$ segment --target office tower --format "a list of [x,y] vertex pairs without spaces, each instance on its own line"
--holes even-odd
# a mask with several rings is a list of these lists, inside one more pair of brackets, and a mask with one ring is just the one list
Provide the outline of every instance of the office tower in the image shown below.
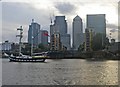
[[54,34],[55,30],[55,25],[52,25],[51,23],[50,28],[50,37]]
[[106,23],[105,14],[90,14],[92,15],[87,15],[87,28],[92,28],[92,30],[96,33],[102,33],[106,35]]
[[[101,43],[102,45],[101,45],[102,47],[101,48],[105,47],[105,43],[106,43],[106,18],[105,18],[105,14],[90,14],[90,15],[87,15],[87,28],[92,29],[93,32],[94,32],[94,36],[97,35],[98,36],[99,33],[99,36],[101,36],[101,39],[100,39],[101,40]],[[94,38],[96,38],[94,37]],[[93,39],[94,40],[94,39]],[[94,44],[94,43],[93,44]]]
[[84,39],[83,34],[83,23],[81,18],[77,15],[73,20],[73,26],[72,24],[73,32],[73,48],[74,50],[78,50],[79,46],[83,43]]
[[67,34],[67,23],[65,19],[65,16],[56,16],[54,22],[54,24],[52,25],[50,25],[50,35],[54,34],[54,32],[58,32],[62,35]]
[[33,43],[33,46],[38,46],[40,43],[40,25],[39,24],[34,22],[33,20],[30,26],[29,24],[28,37],[28,43],[31,44]]
[[41,42],[44,46],[48,46],[48,31],[46,30],[40,30],[40,39],[41,37],[40,41],[41,39],[40,44]]
[[53,26],[51,23],[50,28],[50,38],[53,34],[58,33],[60,34],[61,42],[62,45],[66,46],[67,50],[71,49],[70,48],[70,36],[71,35],[67,34],[67,23],[65,19],[65,16],[56,16],[54,22]]
[[54,23],[55,21],[55,26],[58,32],[62,35],[62,34],[66,34],[67,32],[67,23],[65,19],[65,16],[57,16],[56,15],[55,19]]
[[63,46],[67,48],[67,50],[70,50],[71,46],[70,45],[70,34],[63,34],[65,35],[61,35],[61,42]]

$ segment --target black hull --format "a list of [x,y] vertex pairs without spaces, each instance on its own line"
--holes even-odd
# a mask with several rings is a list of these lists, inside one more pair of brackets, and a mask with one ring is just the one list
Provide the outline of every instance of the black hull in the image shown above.
[[25,58],[27,59],[23,58],[10,57],[9,60],[11,62],[45,62],[46,59],[44,58]]

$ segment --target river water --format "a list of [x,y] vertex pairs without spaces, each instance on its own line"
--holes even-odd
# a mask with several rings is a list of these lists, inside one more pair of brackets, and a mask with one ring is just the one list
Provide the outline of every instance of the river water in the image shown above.
[[2,85],[118,85],[118,61],[108,60],[110,61],[90,61],[82,59],[70,59],[52,60],[46,60],[46,62],[44,63],[25,63],[9,62],[9,60],[7,59],[3,59],[2,62]]

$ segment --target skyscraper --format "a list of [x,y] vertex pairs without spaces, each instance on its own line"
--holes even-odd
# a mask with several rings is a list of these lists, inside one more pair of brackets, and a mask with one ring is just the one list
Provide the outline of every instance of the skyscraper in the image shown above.
[[61,40],[62,46],[63,44],[65,48],[66,46],[67,50],[70,50],[71,46],[70,45],[70,34],[63,34],[65,35],[61,35]]
[[84,39],[83,36],[83,23],[81,18],[77,15],[73,20],[73,48],[74,50],[78,50],[78,48],[80,45],[81,44],[82,44]]
[[[87,15],[87,28],[89,29],[93,29],[91,30],[95,33],[93,34],[96,35],[101,34],[101,40],[100,38],[101,42],[101,44],[104,48],[105,44],[106,38],[106,21],[105,14],[89,14],[91,15]],[[93,40],[94,40],[94,39],[93,38]]]
[[64,45],[69,51],[70,47],[70,36],[71,35],[67,34],[67,23],[65,19],[65,16],[56,16],[54,22],[54,24],[52,25],[50,25],[50,37],[57,32],[58,33],[60,34],[61,41],[62,45]]
[[106,35],[106,23],[105,14],[90,14],[92,15],[87,15],[87,28],[92,28],[93,32],[98,33],[102,33]]
[[[32,44],[32,41],[34,46],[38,46],[38,45],[40,42],[40,25],[39,24],[34,22],[33,20],[30,26],[29,24],[28,37],[28,43],[31,44]],[[33,37],[33,41],[32,39]]]
[[65,19],[65,16],[56,16],[55,19],[54,23],[55,21],[55,26],[58,32],[62,35],[63,34],[67,34],[67,23]]

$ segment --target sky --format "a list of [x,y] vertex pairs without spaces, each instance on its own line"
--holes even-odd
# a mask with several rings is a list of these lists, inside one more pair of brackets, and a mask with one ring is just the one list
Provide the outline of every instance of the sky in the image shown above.
[[84,29],[86,28],[86,15],[89,14],[106,14],[106,25],[107,37],[109,37],[110,39],[110,32],[112,33],[111,36],[111,38],[115,39],[118,41],[118,2],[119,0],[79,0],[57,0],[35,0],[1,0],[0,3],[0,19],[3,18],[0,21],[1,24],[2,22],[2,34],[0,33],[1,38],[2,36],[2,42],[6,40],[8,40],[11,42],[18,42],[18,38],[15,36],[20,33],[16,30],[21,26],[23,26],[24,33],[23,34],[23,42],[27,42],[27,37],[29,25],[31,24],[31,20],[33,19],[38,23],[41,25],[41,29],[44,30],[50,30],[50,16],[54,21],[54,17],[57,16],[61,16],[65,15],[67,21],[68,27],[68,34],[71,34],[72,36],[72,22],[74,17],[78,15],[82,18]]

